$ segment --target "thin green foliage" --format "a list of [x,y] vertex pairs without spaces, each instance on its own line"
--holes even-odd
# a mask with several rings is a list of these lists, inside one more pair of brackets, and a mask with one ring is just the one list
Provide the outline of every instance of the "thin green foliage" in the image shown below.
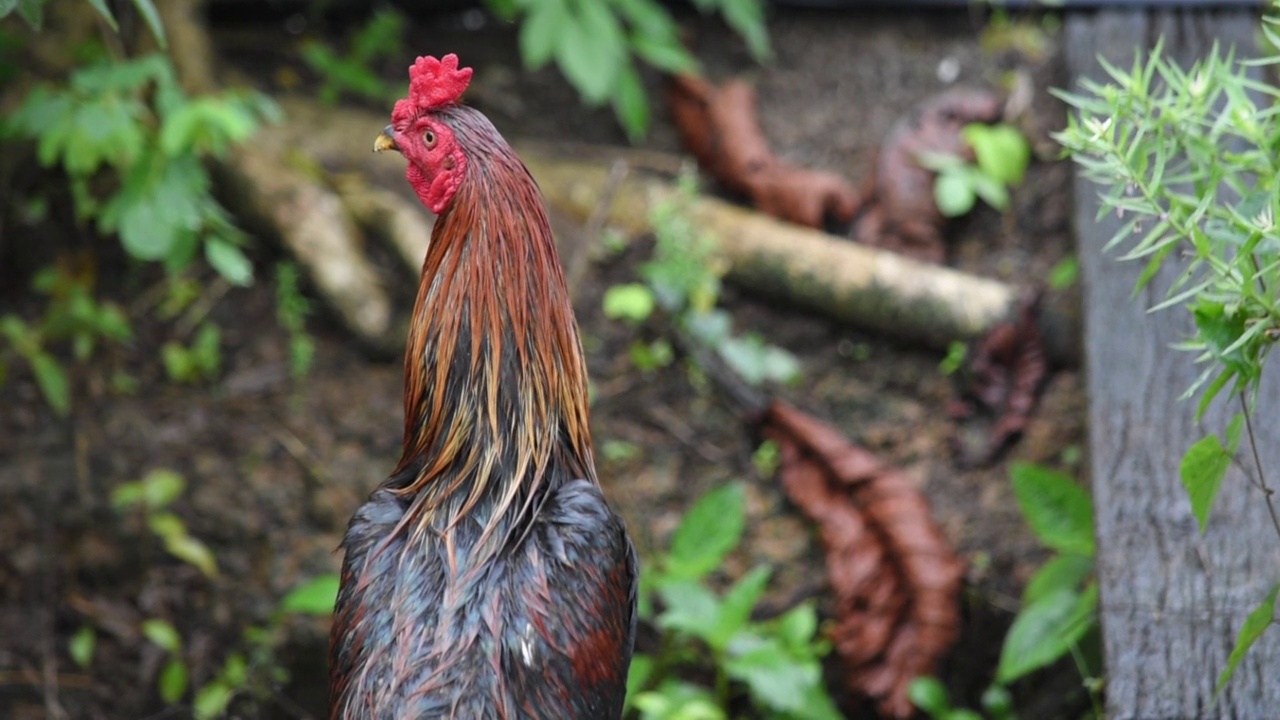
[[[1134,291],[1143,289],[1172,258],[1178,261],[1179,272],[1152,311],[1181,306],[1192,316],[1195,333],[1175,347],[1192,353],[1205,368],[1183,397],[1201,396],[1194,414],[1198,421],[1224,389],[1239,400],[1242,409],[1227,429],[1225,443],[1212,433],[1191,446],[1181,460],[1180,475],[1202,533],[1244,429],[1253,455],[1253,482],[1260,487],[1279,536],[1280,517],[1258,455],[1250,421],[1252,406],[1268,353],[1280,336],[1280,186],[1280,162],[1275,151],[1280,145],[1280,90],[1249,75],[1251,67],[1280,63],[1280,21],[1274,15],[1280,3],[1272,3],[1272,15],[1264,18],[1263,35],[1273,55],[1250,61],[1237,60],[1235,49],[1225,51],[1216,45],[1206,56],[1186,69],[1163,56],[1161,42],[1144,58],[1138,54],[1128,69],[1102,61],[1107,81],[1082,80],[1082,92],[1057,92],[1073,109],[1066,129],[1056,135],[1085,176],[1102,186],[1100,214],[1114,213],[1125,221],[1104,249],[1121,251],[1120,259],[1145,262]],[[1221,691],[1258,635],[1270,624],[1275,591],[1246,622],[1218,684]]]
[[306,376],[310,369],[315,355],[315,343],[306,329],[306,318],[311,312],[311,303],[301,290],[299,273],[296,265],[292,263],[282,263],[276,266],[276,287],[277,321],[286,332],[289,339],[289,351],[291,374],[296,381]]

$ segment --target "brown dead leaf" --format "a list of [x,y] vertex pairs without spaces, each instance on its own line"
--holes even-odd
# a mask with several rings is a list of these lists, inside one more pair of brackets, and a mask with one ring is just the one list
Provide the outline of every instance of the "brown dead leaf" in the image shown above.
[[934,673],[938,663],[959,633],[959,593],[964,567],[933,520],[927,500],[901,470],[883,464],[868,451],[849,442],[837,429],[780,401],[773,401],[757,420],[762,435],[778,444],[781,459],[779,475],[788,497],[817,524],[826,552],[828,578],[836,599],[836,624],[831,634],[836,649],[845,664],[849,689],[876,700],[881,713],[896,718],[910,717],[915,711],[906,694],[909,683],[918,676]]
[[965,125],[976,122],[991,123],[1000,119],[1002,108],[1000,97],[991,91],[957,87],[928,99],[908,117],[896,123],[882,144],[863,189],[864,200],[850,234],[856,241],[931,262],[940,263],[946,258],[943,230],[946,220],[935,204],[933,189],[935,173],[920,166],[916,158],[923,152],[957,155],[972,160],[972,151],[962,137],[961,131]]
[[755,90],[744,82],[735,79],[717,87],[696,76],[673,76],[668,95],[673,119],[686,147],[706,170],[729,189],[747,195],[758,210],[786,220],[812,227],[822,227],[827,215],[847,223],[853,216],[858,200],[857,191],[843,178],[835,174],[796,166],[779,159],[770,149],[757,120]]
[[974,346],[961,395],[952,412],[957,419],[970,419],[980,414],[995,416],[984,448],[980,453],[965,449],[958,433],[952,440],[960,462],[971,466],[993,463],[1005,449],[1018,439],[1025,428],[1047,377],[1048,363],[1044,340],[1037,323],[1040,294],[1036,293],[1025,299],[1014,319],[997,325]]

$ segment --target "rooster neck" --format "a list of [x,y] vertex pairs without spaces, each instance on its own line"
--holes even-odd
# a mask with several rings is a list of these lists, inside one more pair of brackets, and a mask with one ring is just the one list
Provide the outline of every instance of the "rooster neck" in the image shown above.
[[489,537],[496,529],[514,530],[546,485],[579,476],[595,481],[587,416],[586,373],[569,296],[540,194],[528,171],[486,121],[489,132],[462,123],[458,135],[468,155],[466,176],[448,208],[437,220],[423,267],[406,350],[404,449],[393,478],[401,495],[412,499],[409,521],[420,531],[448,532],[464,517],[475,514]]

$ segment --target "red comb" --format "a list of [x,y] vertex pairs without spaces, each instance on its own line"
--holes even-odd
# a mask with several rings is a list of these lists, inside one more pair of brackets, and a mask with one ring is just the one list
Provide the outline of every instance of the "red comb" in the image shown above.
[[410,81],[408,97],[395,103],[391,121],[397,122],[422,112],[458,102],[469,83],[473,73],[472,68],[459,68],[457,55],[451,53],[438,60],[431,56],[420,56],[409,69]]

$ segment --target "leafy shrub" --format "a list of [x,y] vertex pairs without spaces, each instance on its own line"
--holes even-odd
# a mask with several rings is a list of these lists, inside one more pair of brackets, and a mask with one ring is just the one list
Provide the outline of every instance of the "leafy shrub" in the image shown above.
[[[636,654],[628,682],[628,703],[646,720],[674,720],[678,718],[727,719],[730,697],[742,691],[763,717],[832,720],[842,717],[823,686],[821,659],[829,650],[829,644],[818,636],[818,619],[813,603],[804,603],[769,621],[755,621],[751,616],[767,585],[771,572],[766,566],[755,567],[720,596],[706,586],[705,579],[739,543],[744,525],[744,492],[739,485],[727,485],[707,493],[688,510],[675,532],[667,551],[646,564],[641,577],[640,616],[668,633],[662,652],[656,656]],[[708,658],[715,674],[714,690],[685,680],[675,666],[697,658]]]
[[[489,7],[502,19],[520,19],[519,42],[522,59],[527,69],[538,69],[553,61],[590,106],[610,102],[625,131],[634,140],[643,136],[650,122],[648,102],[634,62],[636,58],[664,72],[679,73],[696,70],[697,63],[680,42],[677,25],[667,10],[656,0],[488,0]],[[693,4],[702,14],[716,12],[743,38],[753,56],[761,60],[770,54],[762,0],[694,0]]]
[[[127,253],[138,260],[162,262],[170,271],[186,267],[201,249],[208,263],[230,282],[244,286],[252,280],[252,267],[240,248],[246,240],[210,193],[210,178],[200,159],[223,156],[232,144],[248,139],[263,118],[278,118],[277,107],[262,95],[236,92],[190,99],[177,83],[171,63],[165,56],[156,54],[121,62],[101,62],[74,70],[67,86],[41,85],[32,90],[15,113],[0,126],[5,136],[36,140],[38,161],[45,167],[60,166],[68,178],[78,219],[95,220],[100,233],[118,234]],[[115,180],[104,193],[96,180],[104,170]]]

